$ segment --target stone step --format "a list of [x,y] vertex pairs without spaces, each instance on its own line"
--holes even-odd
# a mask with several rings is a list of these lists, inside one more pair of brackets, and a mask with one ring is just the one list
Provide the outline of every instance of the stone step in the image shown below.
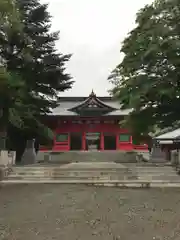
[[24,179],[29,177],[40,178],[42,177],[43,178],[49,177],[54,178],[62,178],[64,177],[69,178],[78,178],[82,177],[85,178],[96,177],[100,178],[111,177],[128,178],[135,178],[138,176],[128,175],[116,175],[118,174],[111,175],[113,174],[105,175],[80,175],[82,174],[76,175],[52,175],[48,174],[50,175],[27,175],[23,176],[19,175],[10,175],[9,174],[8,179],[13,178],[19,178],[23,179],[24,177]]
[[[136,172],[136,174],[144,176],[148,175],[159,176],[171,176],[176,175],[177,177],[177,173],[175,172],[168,172],[170,173],[159,172],[155,173],[151,172],[153,173],[145,172],[147,173],[141,172]],[[135,175],[135,172],[134,173]]]
[[82,170],[78,171],[72,171],[74,170],[68,171],[54,171],[51,170],[47,171],[24,171],[18,172],[14,171],[9,174],[13,175],[14,174],[19,175],[23,175],[30,174],[34,175],[51,174],[57,175],[61,174],[59,175],[77,174],[81,174],[86,175],[97,174],[101,175],[108,174],[132,174],[132,171],[128,170],[129,171],[80,171]]
[[34,172],[36,171],[30,171],[12,172],[8,175],[22,175],[20,176],[29,175],[88,175],[109,175],[148,175],[159,176],[163,175],[168,176],[172,175],[176,175],[178,174],[174,171],[165,172],[161,171],[157,172],[144,172],[133,170],[135,171],[128,170],[130,171],[40,171]]
[[132,178],[132,177],[114,176],[103,176],[105,177],[97,176],[86,177],[82,176],[72,177],[67,176],[59,177],[38,177],[38,176],[36,177],[28,176],[24,178],[18,177],[11,178],[13,177],[11,177],[5,180],[23,180],[21,181],[28,180],[44,180],[42,179],[46,180],[49,179],[54,180],[52,179],[57,180],[78,180],[76,181],[83,180],[133,180],[131,181],[136,180],[138,179],[136,177]]
[[48,184],[85,184],[97,186],[115,187],[126,188],[146,188],[155,187],[159,188],[178,187],[179,189],[180,185],[180,181],[175,182],[165,181],[157,181],[150,180],[152,181],[146,180],[138,180],[130,181],[126,180],[122,181],[116,180],[57,180],[48,179],[44,180],[4,180],[0,182],[2,184],[0,185],[15,184],[41,184],[39,183]]
[[[8,177],[24,177],[28,176],[35,177],[44,177],[42,176],[46,177],[50,176],[55,177],[61,177],[65,176],[70,177],[76,177],[81,176],[85,177],[98,176],[103,176],[101,177],[106,176],[131,176],[134,174],[115,174],[117,173],[111,174],[96,174],[92,172],[91,174],[84,174],[78,173],[60,174],[62,173],[58,174],[51,174],[53,173],[45,174],[21,174],[23,175],[19,174],[9,174]],[[172,175],[171,175],[169,176],[174,176]]]
[[137,164],[119,164],[110,162],[96,163],[87,163],[73,163],[61,165],[51,164],[44,165],[40,165],[16,166],[12,168],[10,174],[6,177],[2,183],[85,183],[97,185],[106,185],[126,187],[138,186],[150,184],[154,186],[164,186],[170,184],[172,187],[172,184],[180,184],[180,176],[176,172],[171,166],[158,165],[147,165],[141,166]]
[[[19,176],[34,175],[32,176],[39,175],[39,176],[46,175],[52,175],[56,176],[73,175],[75,176],[80,175],[86,176],[97,175],[131,175],[134,173],[130,172],[120,172],[122,173],[116,172],[92,172],[94,171],[90,172],[72,172],[74,171],[68,172],[54,172],[48,171],[50,172],[43,172],[39,173],[38,171],[38,173],[32,172],[26,172],[18,173],[14,172],[9,174],[9,176]],[[160,174],[154,174],[158,176]],[[174,174],[169,174],[172,175]]]
[[161,164],[143,163],[118,163],[112,162],[105,161],[101,162],[85,162],[77,163],[76,162],[61,164],[50,164],[52,163],[42,164],[44,163],[29,165],[18,165],[12,166],[18,169],[19,168],[44,168],[53,167],[62,168],[60,167],[70,165],[74,166],[78,165],[87,166],[94,166],[100,165],[98,166],[108,165],[106,166],[111,165],[118,166],[122,166],[122,165],[127,167],[132,166],[139,168],[167,168],[171,167],[171,164],[169,163],[165,164]]
[[92,177],[104,177],[109,176],[132,177],[137,175],[130,172],[123,173],[113,172],[79,172],[75,172],[71,171],[73,172],[46,172],[38,173],[30,172],[18,173],[14,172],[8,175],[8,178],[14,178],[18,177],[25,178],[29,176],[34,177],[52,177],[56,178],[65,177],[87,177],[85,178]]
[[103,181],[107,180],[110,181],[115,180],[117,181],[130,180],[132,184],[135,180],[146,181],[146,180],[150,182],[155,182],[159,180],[163,181],[162,182],[173,183],[180,182],[179,179],[162,179],[144,178],[133,179],[123,178],[97,178],[99,177],[85,178],[81,177],[81,178],[48,178],[29,178],[31,177],[23,179],[19,178],[16,178],[4,179],[4,181],[21,181],[23,183],[25,181],[58,181],[73,181],[78,183],[80,181],[85,181],[86,183],[87,179],[89,181]]
[[138,167],[131,167],[130,164],[128,168],[120,164],[111,164],[106,165],[102,164],[106,167],[102,168],[101,166],[103,165],[96,164],[92,169],[92,164],[81,164],[79,168],[79,164],[70,164],[62,167],[58,166],[54,167],[50,166],[43,167],[41,166],[37,166],[13,167],[11,172],[10,175],[16,175],[14,176],[21,175],[19,176],[32,175],[37,175],[41,176],[47,175],[45,176],[52,175],[56,176],[63,175],[83,175],[87,176],[96,175],[129,175],[143,175],[162,176],[168,176],[173,175],[177,176],[176,171],[171,167],[142,167],[136,166]]
[[32,177],[57,177],[55,178],[64,177],[98,177],[115,176],[129,177],[133,177],[140,176],[146,178],[144,177],[149,177],[162,178],[175,177],[180,179],[180,176],[174,173],[175,174],[167,174],[169,175],[163,174],[131,174],[133,173],[127,174],[121,174],[113,173],[109,174],[111,173],[103,174],[96,174],[92,172],[91,174],[74,173],[64,174],[51,174],[53,173],[45,174],[15,174],[17,173],[8,175],[8,178],[12,178],[19,177],[24,178],[29,176]]
[[[166,171],[173,170],[173,168],[171,167],[134,167],[138,170],[145,171],[160,171],[161,170]],[[129,167],[132,168],[133,170],[133,167]]]
[[149,172],[131,171],[121,171],[123,172],[117,171],[43,171],[39,172],[29,171],[24,171],[18,172],[14,171],[16,172],[12,172],[8,175],[13,175],[17,176],[18,175],[22,176],[29,175],[53,175],[57,176],[62,175],[81,175],[88,176],[93,174],[94,175],[134,175],[140,175],[147,176],[145,175],[162,176],[171,176],[176,175],[177,177],[177,173],[175,171],[169,172]]
[[51,173],[46,174],[44,173],[40,174],[28,173],[22,175],[20,174],[13,173],[8,176],[7,179],[30,179],[28,178],[35,179],[40,179],[40,178],[44,179],[48,178],[57,179],[96,179],[132,179],[151,179],[158,180],[156,179],[163,180],[169,180],[167,179],[174,180],[180,180],[180,178],[176,173],[167,175],[165,174],[131,174],[133,173],[125,174],[109,173],[103,174],[105,173],[97,174],[94,172],[83,174],[85,173],[77,173],[71,172],[69,173],[59,173],[55,174]]
[[122,171],[128,169],[135,169],[138,171],[150,172],[153,171],[153,172],[158,171],[156,172],[162,171],[164,172],[169,171],[173,171],[175,170],[171,167],[130,167],[132,166],[126,167],[120,167],[116,166],[107,168],[108,167],[99,167],[97,168],[96,166],[92,167],[80,167],[65,165],[67,166],[59,167],[50,167],[52,166],[44,167],[13,167],[13,171],[14,170],[18,172],[19,171],[39,171],[54,170],[59,171],[57,170],[66,171],[72,170],[77,171],[97,171],[102,171],[100,170],[106,171],[107,169],[110,170]]
[[139,179],[146,179],[161,180],[178,180],[179,182],[180,178],[180,177],[176,176],[151,176],[153,175],[145,176],[140,176],[142,175],[136,177]]

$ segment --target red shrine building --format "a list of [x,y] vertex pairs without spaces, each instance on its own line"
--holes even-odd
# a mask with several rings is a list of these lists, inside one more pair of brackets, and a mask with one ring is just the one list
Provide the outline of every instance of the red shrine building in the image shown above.
[[[146,144],[139,145],[135,145],[131,136],[127,129],[121,128],[119,122],[126,116],[130,113],[130,110],[121,110],[119,102],[115,100],[110,97],[97,97],[93,91],[88,97],[61,97],[60,99],[59,106],[53,110],[53,112],[48,116],[47,121],[48,126],[52,128],[55,134],[53,145],[51,151],[85,151],[96,150],[100,151],[109,150],[129,150],[129,151],[134,149],[145,150],[148,148]],[[44,147],[41,147],[41,151],[48,150]]]

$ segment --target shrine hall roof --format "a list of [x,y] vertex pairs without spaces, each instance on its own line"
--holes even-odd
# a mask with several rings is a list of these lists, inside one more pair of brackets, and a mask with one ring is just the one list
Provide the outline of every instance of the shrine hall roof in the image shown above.
[[180,128],[172,131],[170,131],[156,137],[155,138],[156,140],[161,139],[175,139],[180,137]]
[[49,115],[58,116],[77,116],[81,115],[79,111],[83,109],[85,109],[85,110],[90,107],[91,109],[95,109],[96,111],[100,110],[104,110],[104,113],[101,115],[108,116],[118,116],[127,115],[129,114],[131,110],[122,110],[120,109],[120,105],[118,101],[109,96],[105,97],[98,97],[94,94],[93,90],[92,93],[87,97],[61,97],[59,101],[59,106],[52,110],[52,113]]

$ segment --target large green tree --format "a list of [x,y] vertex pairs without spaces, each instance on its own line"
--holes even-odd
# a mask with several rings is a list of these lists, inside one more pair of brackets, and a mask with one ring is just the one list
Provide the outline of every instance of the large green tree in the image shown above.
[[146,135],[151,132],[168,127],[176,126],[180,125],[180,40],[180,1],[176,0],[157,0],[152,4],[146,6],[138,12],[136,19],[136,26],[128,35],[124,41],[121,48],[121,52],[124,56],[122,62],[118,65],[109,78],[114,85],[111,93],[118,98],[121,104],[122,108],[128,108],[133,109],[131,113],[125,120],[125,122],[130,128],[133,133],[138,136]]
[[[14,77],[15,74],[16,79],[21,79],[20,89],[21,97],[13,109],[17,112],[17,118],[21,119],[21,125],[15,127],[21,128],[29,134],[29,137],[33,137],[43,133],[45,134],[49,131],[40,121],[42,115],[46,116],[51,110],[53,108],[57,106],[60,92],[64,91],[72,86],[73,82],[65,70],[65,65],[67,61],[69,61],[71,55],[63,55],[56,50],[55,44],[58,39],[59,41],[59,32],[50,32],[51,24],[51,17],[48,12],[47,5],[40,4],[38,0],[15,0],[16,7],[22,27],[22,31],[9,31],[7,36],[5,36],[3,30],[0,39],[0,56],[5,64],[8,73],[13,73],[12,81],[17,82]],[[6,100],[6,105],[4,104],[9,115],[10,106]]]
[[[0,140],[1,138],[0,144],[0,148],[5,148],[6,135],[7,131],[7,124],[8,120],[16,126],[20,126],[22,121],[17,113],[19,106],[22,102],[22,97],[24,93],[24,83],[16,72],[10,72],[8,71],[6,59],[0,54]],[[22,28],[20,20],[18,11],[14,0],[2,0],[0,3],[0,41],[4,43],[3,47],[7,48],[8,44],[7,43],[10,35],[14,32],[22,33]],[[4,50],[1,45],[0,53]]]

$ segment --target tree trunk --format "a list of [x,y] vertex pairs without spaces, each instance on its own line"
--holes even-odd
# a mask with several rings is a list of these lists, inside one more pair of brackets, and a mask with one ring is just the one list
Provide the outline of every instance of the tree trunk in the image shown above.
[[7,133],[4,129],[3,132],[1,129],[0,136],[0,152],[2,150],[6,150],[6,145]]
[[6,150],[6,144],[7,136],[7,132],[8,118],[9,112],[8,108],[4,107],[5,108],[1,108],[0,115],[0,150]]

